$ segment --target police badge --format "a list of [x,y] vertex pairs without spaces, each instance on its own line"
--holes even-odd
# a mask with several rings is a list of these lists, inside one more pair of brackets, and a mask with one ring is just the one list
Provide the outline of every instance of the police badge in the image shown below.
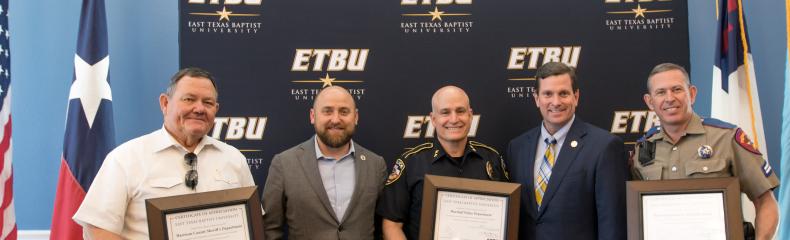
[[702,159],[709,159],[713,154],[713,150],[711,146],[707,145],[703,145],[698,148],[698,156]]

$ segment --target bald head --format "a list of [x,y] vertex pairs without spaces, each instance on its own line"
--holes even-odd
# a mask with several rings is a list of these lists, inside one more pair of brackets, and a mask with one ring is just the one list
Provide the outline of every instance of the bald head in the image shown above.
[[442,104],[448,102],[459,103],[463,105],[467,108],[470,108],[470,101],[468,96],[463,89],[452,85],[448,85],[441,88],[436,91],[432,97],[431,104],[432,108],[432,112],[436,112],[440,109]]
[[336,100],[349,101],[352,107],[355,108],[355,102],[352,95],[348,91],[348,90],[342,87],[338,86],[330,86],[321,90],[314,100],[313,105],[314,110],[321,102],[324,102],[330,100]]
[[473,117],[469,97],[462,89],[455,86],[445,86],[436,91],[432,98],[432,102],[431,123],[436,130],[437,138],[445,150],[459,148],[463,151],[471,125],[471,121]]

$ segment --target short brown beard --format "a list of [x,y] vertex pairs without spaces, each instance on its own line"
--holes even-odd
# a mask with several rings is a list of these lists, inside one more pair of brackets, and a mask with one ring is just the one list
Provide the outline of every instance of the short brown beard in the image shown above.
[[323,143],[329,147],[334,148],[339,148],[349,143],[353,135],[355,130],[353,126],[350,127],[343,130],[343,134],[337,137],[333,137],[328,133],[328,129],[324,128],[323,131],[316,129],[316,133],[322,143]]

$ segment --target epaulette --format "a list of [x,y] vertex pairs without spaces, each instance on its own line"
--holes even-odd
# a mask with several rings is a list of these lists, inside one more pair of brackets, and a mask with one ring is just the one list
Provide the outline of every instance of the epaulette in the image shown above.
[[498,155],[500,155],[500,153],[495,149],[494,148],[479,142],[473,141],[469,141],[470,146],[474,148],[475,147],[480,147],[488,149],[492,151]]
[[429,142],[428,143],[424,143],[416,146],[401,154],[401,158],[403,159],[407,158],[412,155],[424,150],[433,148],[433,143]]
[[405,171],[406,167],[404,160],[410,156],[424,150],[433,148],[433,143],[427,142],[429,143],[424,143],[416,146],[401,154],[401,157],[396,160],[393,167],[391,172],[388,177],[384,185],[389,185],[397,181],[403,173]]
[[646,140],[654,135],[660,131],[660,126],[654,126],[651,128],[639,139],[636,141],[639,143],[646,141]]
[[702,120],[702,124],[708,126],[709,126],[726,129],[730,129],[737,128],[737,126],[733,124],[714,118],[704,118],[700,120]]

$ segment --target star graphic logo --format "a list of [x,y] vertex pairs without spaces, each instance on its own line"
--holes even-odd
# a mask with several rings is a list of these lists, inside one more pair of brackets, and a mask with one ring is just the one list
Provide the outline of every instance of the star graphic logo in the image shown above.
[[400,14],[403,16],[429,16],[431,17],[431,21],[443,21],[442,17],[445,16],[469,16],[472,14],[466,13],[447,13],[443,11],[440,11],[436,5],[433,11],[429,11],[426,13],[412,13]]
[[433,21],[437,19],[440,21],[442,21],[442,20],[441,16],[445,13],[444,11],[440,11],[439,12],[438,7],[435,7],[434,11],[430,12],[428,12],[432,17],[431,21]]
[[75,53],[74,65],[76,78],[73,82],[70,89],[69,99],[80,99],[89,127],[92,127],[95,117],[102,99],[106,99],[112,101],[111,89],[107,80],[109,67],[109,55],[93,65],[87,63]]
[[637,7],[637,8],[631,10],[634,12],[635,16],[634,18],[637,18],[641,16],[642,18],[646,18],[645,17],[644,13],[647,12],[647,9],[643,9],[639,3]]
[[640,17],[645,18],[646,18],[645,12],[646,13],[659,13],[672,12],[672,10],[670,9],[649,10],[646,8],[641,8],[641,4],[638,4],[636,8],[629,11],[610,11],[606,13],[611,14],[634,14],[635,19]]
[[203,12],[189,13],[190,15],[209,16],[219,16],[219,20],[217,21],[227,20],[225,21],[230,21],[230,17],[251,17],[260,16],[260,14],[255,14],[237,13],[233,13],[233,11],[228,11],[224,5],[221,11],[209,12],[207,13]]
[[336,83],[361,83],[365,81],[359,80],[339,80],[330,76],[327,72],[324,77],[321,77],[317,80],[295,80],[291,82],[298,83],[322,83],[322,88],[329,87],[327,86],[332,86]]
[[231,17],[232,11],[227,11],[224,5],[222,11],[216,11],[216,12],[219,16],[219,21],[223,21],[221,20],[226,19],[228,21],[230,21],[229,18],[230,15]]
[[332,82],[336,80],[336,78],[331,78],[328,73],[323,78],[319,78],[319,79],[323,84],[322,88],[329,87],[327,86],[332,86]]

